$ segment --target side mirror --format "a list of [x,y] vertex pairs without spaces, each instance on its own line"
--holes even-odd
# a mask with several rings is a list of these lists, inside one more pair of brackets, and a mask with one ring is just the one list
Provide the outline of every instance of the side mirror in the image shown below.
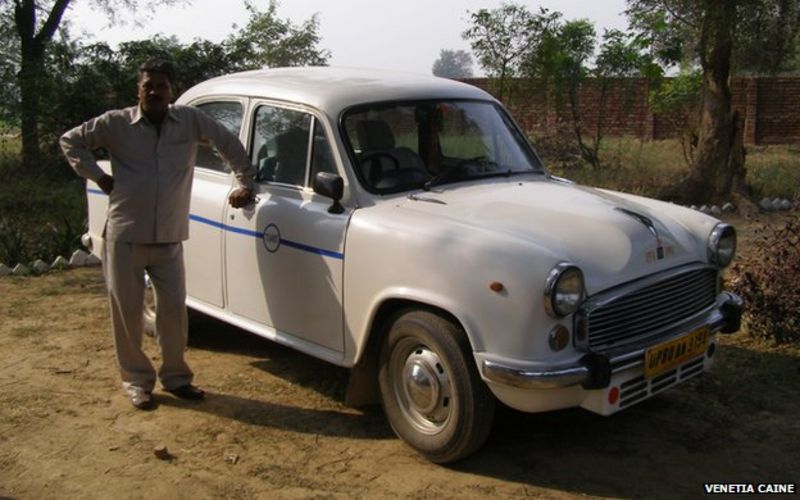
[[328,172],[318,172],[315,176],[313,182],[313,191],[319,194],[333,199],[333,203],[327,212],[335,214],[340,214],[344,212],[344,208],[340,202],[343,196],[344,187],[343,180],[339,175]]

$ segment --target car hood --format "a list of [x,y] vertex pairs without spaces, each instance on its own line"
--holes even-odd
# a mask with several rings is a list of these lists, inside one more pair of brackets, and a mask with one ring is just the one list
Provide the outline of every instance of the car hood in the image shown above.
[[641,276],[686,263],[706,260],[706,239],[717,220],[696,211],[651,199],[580,186],[567,182],[540,177],[536,179],[512,177],[437,187],[435,191],[423,192],[408,196],[395,207],[423,213],[427,224],[445,224],[449,221],[478,228],[480,235],[494,234],[528,242],[558,259],[573,262],[584,271],[588,288],[600,289]]

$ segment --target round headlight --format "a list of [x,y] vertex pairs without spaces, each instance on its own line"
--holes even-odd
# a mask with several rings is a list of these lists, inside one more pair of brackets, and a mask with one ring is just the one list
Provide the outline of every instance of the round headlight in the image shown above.
[[552,269],[548,276],[545,287],[545,307],[548,314],[555,318],[559,318],[574,313],[580,305],[584,297],[585,293],[583,276],[581,270],[575,266],[567,263],[561,263]]
[[724,267],[728,266],[732,261],[735,254],[737,241],[735,229],[731,225],[721,223],[715,226],[709,237],[708,248],[709,261],[717,266]]

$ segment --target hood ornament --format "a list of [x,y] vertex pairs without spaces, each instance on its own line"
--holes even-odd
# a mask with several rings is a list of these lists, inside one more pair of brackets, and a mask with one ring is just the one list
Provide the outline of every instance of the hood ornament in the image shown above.
[[615,209],[629,216],[634,218],[646,226],[649,231],[660,243],[660,239],[658,233],[652,220],[646,216],[637,212],[624,208],[619,207],[615,207]]
[[430,203],[446,205],[447,203],[441,200],[433,198],[421,196],[414,194],[410,194],[406,197],[410,200],[415,201],[429,202]]
[[647,263],[652,263],[674,255],[674,250],[673,246],[669,245],[665,247],[662,242],[656,229],[653,220],[646,216],[637,212],[625,208],[615,207],[615,209],[641,222],[656,239],[656,247],[655,251],[647,251],[645,257]]

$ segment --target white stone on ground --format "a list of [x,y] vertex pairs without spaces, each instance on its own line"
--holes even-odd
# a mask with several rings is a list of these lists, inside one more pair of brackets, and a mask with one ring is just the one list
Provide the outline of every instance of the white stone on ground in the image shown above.
[[85,261],[85,265],[88,266],[97,266],[101,264],[101,259],[91,252],[87,257]]
[[61,256],[56,257],[56,258],[51,265],[51,268],[61,269],[65,268],[69,266],[69,262],[62,256]]
[[30,269],[22,263],[18,263],[14,268],[12,273],[16,276],[25,276],[30,274]]
[[722,216],[722,211],[718,206],[714,205],[710,208],[710,213],[716,217],[719,217],[721,214]]
[[6,276],[12,274],[13,270],[1,262],[0,264],[0,276]]
[[70,266],[79,267],[86,265],[86,260],[88,255],[85,251],[81,250],[76,250],[72,255],[69,261]]
[[50,270],[50,266],[46,263],[40,259],[38,259],[33,263],[32,267],[34,272],[38,274],[42,274],[47,272]]
[[732,213],[730,212],[735,212],[736,208],[731,202],[728,202],[723,205],[722,210],[725,212]]

